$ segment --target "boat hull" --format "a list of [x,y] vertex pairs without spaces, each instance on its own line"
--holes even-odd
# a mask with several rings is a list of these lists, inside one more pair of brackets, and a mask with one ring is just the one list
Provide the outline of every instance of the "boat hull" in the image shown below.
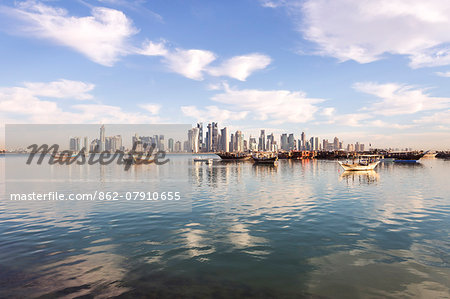
[[271,158],[257,158],[253,157],[254,163],[257,164],[261,164],[276,165],[278,163],[278,159],[277,157]]
[[379,161],[372,163],[367,164],[369,165],[363,165],[356,163],[357,164],[344,163],[339,161],[338,163],[340,164],[345,171],[365,171],[374,170],[376,166],[380,163]]
[[250,160],[252,157],[249,155],[243,155],[225,154],[217,153],[217,154],[222,160],[223,161],[241,161]]

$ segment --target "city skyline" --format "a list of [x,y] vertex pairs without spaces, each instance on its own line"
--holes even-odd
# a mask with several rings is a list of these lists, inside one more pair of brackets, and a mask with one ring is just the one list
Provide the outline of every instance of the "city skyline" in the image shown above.
[[[0,73],[0,130],[5,124],[24,123],[177,123],[218,122],[232,132],[239,130],[252,137],[262,128],[275,134],[306,131],[311,135],[331,138],[338,135],[349,142],[373,143],[378,147],[408,147],[419,149],[448,150],[450,146],[450,56],[447,46],[450,41],[446,28],[450,25],[450,2],[432,0],[425,7],[420,0],[393,0],[389,2],[348,0],[344,1],[284,1],[254,0],[201,3],[193,1],[165,2],[96,0],[80,1],[17,1],[7,0],[0,5],[0,43],[2,47],[0,62],[5,72]],[[0,132],[0,148],[4,137]]]
[[106,150],[107,143],[112,141],[110,139],[120,135],[121,143],[125,149],[132,149],[132,141],[134,136],[163,136],[167,140],[172,139],[183,142],[186,140],[185,133],[191,125],[172,125],[164,124],[160,125],[150,124],[143,124],[139,125],[131,124],[127,125],[121,124],[107,124],[103,125],[87,124],[76,125],[70,124],[42,124],[36,125],[10,124],[6,126],[6,150],[25,149],[32,144],[50,144],[48,145],[58,144],[62,150],[69,150],[71,147],[71,139],[78,138],[80,143],[85,144],[88,140],[89,148],[94,140],[98,146],[99,151]]

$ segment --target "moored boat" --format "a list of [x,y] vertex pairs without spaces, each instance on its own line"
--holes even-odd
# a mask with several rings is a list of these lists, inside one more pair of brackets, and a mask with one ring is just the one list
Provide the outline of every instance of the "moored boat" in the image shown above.
[[395,163],[415,163],[425,155],[425,153],[421,152],[390,152],[392,153],[388,153],[387,158],[393,158]]
[[277,165],[278,159],[278,155],[274,153],[270,152],[257,152],[252,155],[252,159],[253,158],[255,164],[264,164]]
[[356,162],[354,158],[352,162],[346,162],[338,161],[338,162],[342,167],[345,171],[365,171],[374,170],[376,166],[380,163],[379,156],[377,155],[361,155],[356,158],[358,158]]
[[247,160],[251,159],[251,155],[247,153],[241,152],[222,152],[217,154],[222,160],[227,161],[236,161],[236,160],[240,161]]

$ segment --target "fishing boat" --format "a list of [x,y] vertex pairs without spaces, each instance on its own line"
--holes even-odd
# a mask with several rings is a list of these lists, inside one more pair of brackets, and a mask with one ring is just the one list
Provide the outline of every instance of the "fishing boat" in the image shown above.
[[436,158],[445,159],[447,160],[450,159],[450,152],[439,152],[438,154],[437,152]]
[[422,159],[435,159],[437,155],[437,152],[427,151],[429,152],[426,152],[424,156],[423,155]]
[[417,163],[419,159],[420,159],[425,156],[425,153],[421,152],[392,152],[388,154],[388,158],[393,158],[395,163]]
[[252,159],[253,158],[255,164],[264,164],[277,165],[278,161],[278,155],[274,153],[270,152],[257,152],[252,155]]
[[247,153],[241,152],[222,152],[216,154],[224,161],[242,161],[251,159],[251,155]]
[[347,161],[347,162],[338,161],[338,162],[342,167],[345,171],[366,171],[375,169],[375,168],[380,162],[380,156],[378,155],[359,155],[356,162],[356,157],[354,157],[352,162]]

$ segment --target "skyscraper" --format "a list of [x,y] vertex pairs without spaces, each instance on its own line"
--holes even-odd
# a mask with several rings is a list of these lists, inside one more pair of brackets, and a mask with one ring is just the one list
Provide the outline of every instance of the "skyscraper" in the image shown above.
[[83,147],[85,152],[89,152],[89,146],[88,137],[84,137],[83,140]]
[[174,140],[171,138],[169,138],[168,141],[168,151],[170,152],[174,152]]
[[221,129],[221,143],[220,141],[221,146],[220,150],[225,152],[229,152],[229,147],[228,130],[226,126],[225,128]]
[[238,131],[235,132],[235,151],[240,152],[244,151],[243,150],[243,136],[242,132],[238,130]]
[[199,130],[199,141],[198,139],[199,149],[200,151],[204,151],[205,150],[204,147],[205,146],[203,142],[204,142],[203,137],[203,123],[201,122],[199,123],[197,123],[197,127]]
[[295,141],[294,134],[290,133],[292,134],[289,134],[288,139],[288,150],[294,150],[295,148]]
[[288,145],[287,134],[285,133],[283,133],[280,138],[280,145],[282,150],[288,150]]
[[105,150],[105,128],[103,124],[100,129],[100,145],[99,143],[100,147],[99,148],[100,152],[106,151]]
[[261,130],[261,133],[259,138],[258,149],[260,151],[266,151],[266,147],[265,140],[266,139],[265,134],[265,130]]
[[196,126],[195,128],[190,129],[188,132],[188,151],[190,152],[197,153],[199,150],[198,138],[199,130]]
[[301,148],[299,149],[304,150],[306,150],[306,141],[307,143],[306,136],[306,135],[303,131],[301,134]]
[[335,150],[339,150],[340,148],[339,140],[336,136],[334,139],[333,145],[333,149]]
[[207,127],[208,129],[206,137],[206,148],[208,152],[214,152],[218,150],[218,124],[213,122],[209,124],[208,125]]

